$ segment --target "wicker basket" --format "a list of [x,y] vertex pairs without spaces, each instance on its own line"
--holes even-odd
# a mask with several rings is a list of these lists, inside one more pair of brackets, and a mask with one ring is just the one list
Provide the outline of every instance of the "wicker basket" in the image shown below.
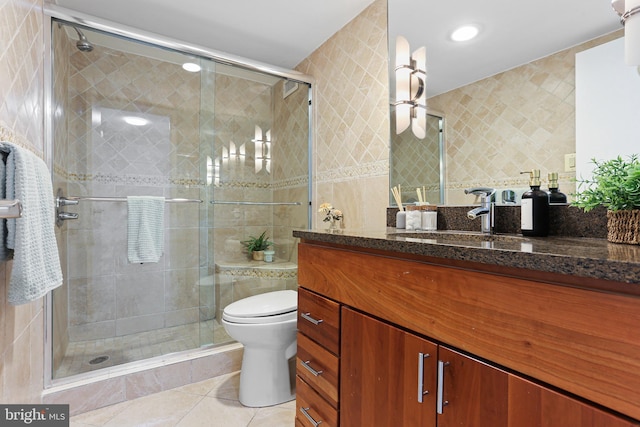
[[607,211],[608,241],[615,243],[635,244],[640,246],[640,209],[635,209],[633,210]]

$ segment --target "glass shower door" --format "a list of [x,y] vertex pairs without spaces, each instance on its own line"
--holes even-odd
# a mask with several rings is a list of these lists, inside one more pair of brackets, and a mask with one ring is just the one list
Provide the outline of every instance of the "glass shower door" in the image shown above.
[[[85,28],[80,29],[94,48],[90,51],[77,49],[74,38],[76,31],[70,24],[53,25],[54,73],[54,184],[66,200],[62,209],[78,215],[77,219],[62,221],[58,234],[63,261],[65,282],[53,295],[53,376],[59,378],[200,347],[201,298],[200,286],[201,270],[208,265],[200,252],[200,227],[203,210],[201,166],[199,125],[200,115],[201,73],[186,71],[182,65],[197,58]],[[159,259],[141,263],[129,256],[128,227],[132,226],[127,203],[127,196],[151,196],[166,200],[162,214],[165,220],[153,231],[162,235],[164,249]]]
[[[219,323],[225,306],[245,297],[275,290],[297,289],[297,241],[292,236],[293,228],[308,228],[309,206],[309,106],[310,88],[307,84],[295,83],[269,75],[217,64],[215,74],[207,78],[203,77],[203,102],[211,102],[202,108],[201,135],[206,141],[201,144],[206,160],[207,236],[208,246],[201,251],[208,253],[209,260],[207,281],[214,284],[212,312],[214,330],[212,342],[217,343],[229,339]],[[274,257],[272,262],[254,261],[242,243],[263,233],[273,242]],[[206,239],[202,233],[201,242]]]
[[[134,41],[84,27],[78,27],[94,48],[90,51],[76,47],[77,28],[63,21],[53,25],[53,119],[54,185],[61,197],[60,210],[78,215],[77,219],[61,221],[57,234],[65,281],[53,294],[53,378],[61,378],[156,357],[231,342],[219,320],[226,305],[243,297],[278,289],[297,289],[296,241],[292,237],[292,228],[307,228],[309,215],[309,85]],[[129,256],[127,196],[151,196],[165,199],[163,226],[155,231],[163,233],[164,253],[154,262],[132,262]],[[251,261],[241,242],[264,231],[274,243],[275,262]]]

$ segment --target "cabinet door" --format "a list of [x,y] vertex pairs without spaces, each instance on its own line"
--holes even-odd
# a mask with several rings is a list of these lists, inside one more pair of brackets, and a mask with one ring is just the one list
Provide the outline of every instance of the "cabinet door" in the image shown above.
[[565,427],[569,426],[580,427],[630,427],[640,425],[606,412],[593,406],[516,376],[509,374],[509,427]]
[[377,426],[381,427],[398,426],[434,427],[436,422],[435,411],[436,366],[436,345],[399,329],[347,308],[342,308],[341,362],[340,426],[347,427]]
[[441,369],[443,373],[441,391],[443,402],[442,413],[438,415],[438,427],[468,426],[485,427],[507,427],[508,417],[507,407],[508,395],[508,374],[500,370],[440,345],[439,352],[439,362],[443,365]]

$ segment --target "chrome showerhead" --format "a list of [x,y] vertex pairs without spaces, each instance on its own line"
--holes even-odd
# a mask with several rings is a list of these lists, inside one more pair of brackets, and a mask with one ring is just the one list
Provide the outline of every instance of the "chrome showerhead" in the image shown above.
[[79,39],[76,44],[77,47],[80,51],[85,52],[91,52],[94,48],[94,46],[90,43],[86,37],[78,28],[74,27],[73,27],[76,31],[78,35]]

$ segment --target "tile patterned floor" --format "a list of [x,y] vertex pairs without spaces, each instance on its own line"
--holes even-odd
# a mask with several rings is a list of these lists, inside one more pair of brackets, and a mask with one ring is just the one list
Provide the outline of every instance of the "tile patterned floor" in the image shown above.
[[[182,351],[200,348],[200,342],[221,344],[234,341],[226,333],[223,326],[216,320],[209,320],[200,322],[117,337],[69,343],[64,357],[59,367],[54,374],[54,378],[62,378],[99,369]],[[95,364],[89,362],[101,356],[109,356],[105,361]]]
[[241,405],[238,400],[239,372],[222,376],[110,406],[72,417],[70,427],[201,427],[294,427],[295,401],[264,408],[248,408]]

